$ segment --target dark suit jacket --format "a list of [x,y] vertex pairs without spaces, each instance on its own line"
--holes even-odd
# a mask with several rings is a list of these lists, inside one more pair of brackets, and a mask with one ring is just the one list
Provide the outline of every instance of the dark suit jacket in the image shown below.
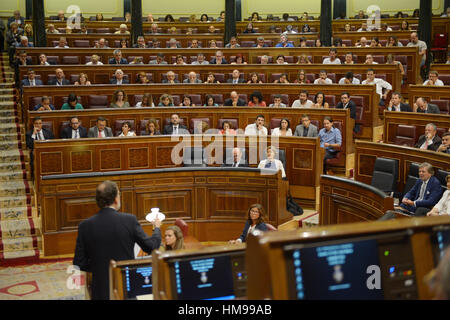
[[[55,78],[51,79],[48,83],[48,85],[57,85],[57,80],[58,79]],[[63,85],[71,85],[70,81],[64,78],[62,81]]]
[[[400,103],[400,111],[403,112],[412,112],[412,109],[409,104],[404,103]],[[395,111],[393,110],[389,110],[389,107],[387,107],[387,110],[390,111]]]
[[[442,143],[442,139],[436,134],[433,138],[432,141],[434,142],[430,145],[428,145],[427,150],[436,151]],[[425,143],[426,139],[425,135],[421,135],[419,138],[419,139],[415,146],[417,148],[419,148]]]
[[[110,80],[110,84],[117,84],[117,79],[114,78]],[[128,80],[124,78],[122,80],[122,84],[129,84],[129,80]]]
[[[241,159],[239,162],[238,168],[239,167],[249,167],[249,166],[246,160],[245,159]],[[234,159],[233,162],[229,163],[224,163],[223,162],[222,167],[234,167]]]
[[[230,106],[234,105],[232,104],[232,100],[233,99],[229,98],[225,100],[224,105],[225,106]],[[237,104],[237,106],[245,106],[247,105],[244,100],[243,100],[239,98]]]
[[[210,64],[216,64],[216,58],[212,58],[210,61]],[[222,64],[228,64],[227,60],[224,58],[223,57],[221,65]]]
[[[238,83],[243,83],[246,81],[244,79],[240,78],[238,79]],[[233,83],[233,79],[229,79],[228,78],[227,83]]]
[[[34,148],[34,139],[32,138],[33,130],[31,130],[26,133],[26,143],[27,147],[29,150],[33,150]],[[42,128],[42,131],[45,139],[54,139],[54,135],[53,132],[45,128]]]
[[117,261],[134,259],[134,244],[136,243],[146,252],[151,254],[152,250],[159,248],[161,241],[161,232],[159,228],[155,229],[151,238],[145,233],[134,215],[118,212],[111,208],[103,208],[95,215],[80,223],[78,227],[78,233],[73,264],[79,266],[81,270],[85,271],[92,272],[92,299],[109,299],[109,265],[111,258]]
[[[310,123],[307,135],[307,137],[317,137],[318,135],[318,128],[314,125]],[[304,127],[301,123],[301,125],[297,125],[294,134],[294,136],[298,136],[303,137],[303,133]]]
[[[167,125],[165,125],[163,131],[163,135],[172,135],[173,131],[173,125],[171,124]],[[178,126],[178,130],[179,134],[189,134],[188,128],[184,125],[180,124]]]
[[[429,180],[425,190],[424,199],[416,202],[416,207],[412,207],[407,206],[402,203],[401,206],[409,210],[414,212],[417,207],[426,207],[431,209],[433,206],[437,204],[441,197],[443,192],[440,182],[434,175]],[[410,191],[406,193],[404,197],[412,201],[416,201],[419,197],[421,188],[423,181],[420,179],[418,179]]]
[[[15,22],[15,17],[13,16],[11,17],[9,17],[8,20],[7,24],[8,28],[10,27],[11,23]],[[21,25],[20,23],[19,27],[23,27],[23,26],[25,22],[25,18],[21,16],[20,18],[21,22]]]
[[[247,234],[250,227],[250,224],[248,220],[247,220],[244,227],[243,231],[240,237],[239,238],[242,242],[246,242]],[[265,223],[263,222],[259,224],[258,223],[255,227],[255,230],[265,231],[269,230],[268,229]]]
[[[168,81],[169,80],[166,79],[162,80],[162,83],[168,83]],[[174,78],[174,83],[180,83],[179,80],[175,79]]]
[[[96,126],[89,128],[88,133],[88,137],[91,138],[98,138],[98,130],[97,126]],[[112,131],[110,127],[105,127],[104,132],[105,130],[105,136],[108,137],[112,137],[114,136]]]
[[[65,127],[61,132],[61,136],[60,134],[61,139],[71,139],[72,137],[72,129],[69,125],[68,127]],[[81,126],[79,126],[79,132],[80,138],[87,138],[87,129]]]
[[[140,48],[138,43],[137,43],[133,45],[133,48]],[[148,47],[145,43],[145,48],[149,48]]]
[[426,112],[422,111],[419,107],[417,110],[418,113],[425,113],[440,114],[440,110],[438,106],[434,104],[428,103],[427,111]]
[[[28,79],[24,79],[23,81],[22,79],[22,86],[30,86],[30,81]],[[36,87],[38,85],[43,85],[43,83],[40,79],[36,79],[35,77],[35,83]]]
[[[347,106],[348,109],[350,109],[350,117],[353,119],[357,118],[356,117],[356,106],[354,102],[350,100]],[[343,103],[341,102],[339,102],[336,106],[336,108],[343,109],[344,107]]]
[[111,64],[128,64],[128,62],[125,58],[121,58],[120,61],[120,63],[116,63],[118,62],[114,59],[116,58],[111,58],[108,63]]

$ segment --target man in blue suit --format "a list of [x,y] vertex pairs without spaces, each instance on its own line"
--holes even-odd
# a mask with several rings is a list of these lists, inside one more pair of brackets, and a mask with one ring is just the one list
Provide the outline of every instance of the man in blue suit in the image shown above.
[[34,70],[30,69],[29,71],[28,69],[28,75],[27,79],[23,79],[22,82],[22,86],[36,86],[43,85],[43,83],[40,79],[36,79]]
[[122,58],[122,55],[121,50],[117,49],[113,51],[114,57],[114,58],[109,59],[109,64],[128,64],[128,61],[124,58]]
[[424,162],[419,167],[419,179],[408,193],[404,197],[400,206],[395,208],[411,215],[418,216],[424,216],[441,198],[443,190],[439,181],[434,175],[434,170],[431,164]]

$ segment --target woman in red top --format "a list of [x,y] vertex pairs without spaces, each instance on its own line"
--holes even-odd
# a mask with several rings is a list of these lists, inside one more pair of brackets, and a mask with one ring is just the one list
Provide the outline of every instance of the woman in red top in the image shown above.
[[264,100],[263,102],[263,97],[260,91],[254,91],[250,96],[250,101],[248,102],[248,106],[251,107],[266,107],[266,104]]

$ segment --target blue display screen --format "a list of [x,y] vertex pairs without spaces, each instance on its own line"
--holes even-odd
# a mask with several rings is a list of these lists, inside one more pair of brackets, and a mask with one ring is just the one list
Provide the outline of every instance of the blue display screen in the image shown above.
[[152,266],[143,266],[141,267],[126,267],[123,269],[124,277],[124,284],[128,300],[140,295],[152,294]]
[[368,283],[368,279],[371,275],[369,266],[379,266],[378,248],[376,240],[363,240],[363,241],[339,243],[327,245],[302,247],[288,252],[289,257],[292,262],[290,269],[294,274],[296,298],[301,300],[306,299],[364,299],[368,300],[384,298],[382,289],[372,288]]

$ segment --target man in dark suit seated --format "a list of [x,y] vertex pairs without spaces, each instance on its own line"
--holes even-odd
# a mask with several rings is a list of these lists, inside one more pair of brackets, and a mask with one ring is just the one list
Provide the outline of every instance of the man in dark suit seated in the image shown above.
[[23,50],[22,49],[19,53],[18,58],[15,60],[14,65],[17,70],[18,70],[19,66],[27,66],[32,65],[32,61],[31,57],[28,57],[26,52]]
[[440,114],[440,110],[438,106],[430,103],[428,103],[426,99],[422,97],[418,97],[416,101],[413,106],[413,111],[416,112],[421,113],[425,113]]
[[19,27],[23,29],[24,28],[25,18],[22,16],[21,15],[19,10],[15,10],[12,17],[9,17],[7,22],[8,30],[10,27],[11,23],[15,22],[16,23],[17,23]]
[[294,131],[294,136],[305,137],[317,137],[318,135],[318,127],[311,123],[309,116],[310,115],[303,114],[301,120],[302,124],[296,126],[295,133]]
[[48,81],[48,85],[55,85],[60,86],[65,85],[69,85],[71,84],[69,80],[65,79],[65,76],[63,71],[61,68],[57,68],[55,71],[56,77]]
[[442,142],[441,138],[437,135],[437,128],[435,124],[431,123],[430,123],[426,125],[425,129],[425,133],[419,137],[418,141],[415,146],[415,148],[419,148],[425,150],[435,151],[439,148],[442,143]]
[[124,74],[122,70],[121,69],[117,69],[115,72],[114,79],[113,77],[110,81],[110,84],[122,85],[123,84],[129,84],[129,80],[128,80],[124,78]]
[[265,41],[264,37],[260,36],[256,38],[258,39],[257,40],[256,43],[252,46],[254,47],[261,48],[268,47],[268,46],[265,42]]
[[137,41],[138,42],[133,45],[133,48],[148,48],[148,47],[145,42],[145,38],[142,36],[138,36]]
[[432,165],[424,161],[419,167],[419,178],[413,187],[406,193],[401,202],[400,206],[395,207],[395,209],[408,214],[418,216],[424,216],[436,204],[437,204],[441,197],[443,192],[440,182],[434,175],[434,170]]
[[47,129],[42,127],[42,120],[40,117],[36,117],[33,121],[33,128],[26,133],[26,145],[30,152],[30,161],[31,175],[33,178],[34,166],[33,162],[34,156],[33,157],[34,148],[34,141],[37,140],[43,140],[54,139],[54,135],[53,132]]
[[33,44],[29,42],[28,37],[26,36],[21,36],[20,38],[20,42],[16,47],[24,48],[33,47]]
[[235,69],[232,73],[232,77],[226,81],[228,82],[226,83],[232,83],[234,84],[243,83],[246,81],[242,78],[240,78],[240,74],[239,70]]
[[210,60],[210,64],[228,64],[227,60],[225,58],[224,59],[223,52],[219,50],[217,51],[216,52],[215,57]]
[[189,134],[188,128],[184,125],[180,124],[180,119],[178,114],[172,114],[171,117],[171,124],[167,125],[165,125],[163,131],[163,135],[172,135]]
[[239,98],[239,96],[236,91],[232,91],[230,94],[230,98],[226,99],[224,103],[224,106],[246,106],[246,105],[245,101]]
[[113,51],[114,57],[110,59],[109,60],[109,64],[128,64],[128,61],[124,58],[122,58],[122,54],[120,49],[117,49]]
[[400,93],[398,92],[394,92],[392,95],[390,102],[387,109],[388,111],[407,112],[412,112],[412,110],[409,104],[405,103],[402,102],[402,97]]
[[109,277],[109,266],[110,260],[120,261],[123,260],[131,260],[135,258],[134,251],[135,242],[147,253],[151,254],[153,250],[159,248],[161,241],[161,233],[160,229],[161,221],[157,218],[152,222],[154,229],[152,236],[150,237],[144,232],[135,215],[119,212],[121,206],[120,193],[119,189],[116,183],[112,181],[104,181],[97,186],[96,193],[96,202],[100,210],[97,214],[81,222],[78,227],[78,233],[73,263],[83,271],[92,272],[92,300],[102,299],[106,300],[110,298]]
[[62,139],[72,139],[87,138],[87,129],[81,126],[80,122],[77,116],[72,116],[70,120],[70,124],[62,130],[60,135]]
[[179,83],[179,80],[175,79],[175,73],[172,71],[168,71],[166,74],[166,79],[164,79],[163,78],[162,83]]
[[101,116],[97,118],[97,125],[89,129],[88,133],[88,137],[91,138],[98,138],[113,137],[113,133],[111,129],[111,128],[106,126],[106,120],[105,118]]
[[22,86],[36,86],[43,85],[42,81],[40,79],[36,79],[34,70],[30,69],[28,71],[28,75],[27,79],[23,79],[22,82]]
[[245,158],[242,157],[242,152],[240,149],[240,148],[235,147],[237,148],[233,148],[233,162],[229,163],[226,162],[222,164],[222,167],[248,167],[248,164]]
[[[356,119],[356,105],[351,99],[350,101],[350,97],[349,93],[345,92],[341,94],[341,100],[336,106],[336,108],[341,109],[350,109],[350,116],[352,119]],[[355,123],[353,130],[357,134],[360,130],[360,125]]]

